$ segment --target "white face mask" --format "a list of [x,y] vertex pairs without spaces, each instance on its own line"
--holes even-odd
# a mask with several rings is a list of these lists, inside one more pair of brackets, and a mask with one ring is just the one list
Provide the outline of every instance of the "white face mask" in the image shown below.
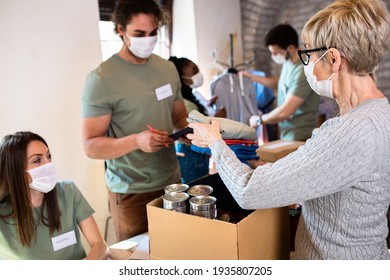
[[30,175],[32,179],[32,183],[28,184],[30,188],[41,192],[46,193],[54,189],[55,186],[58,180],[57,174],[53,164],[52,162],[45,164],[35,168],[26,171],[30,174]]
[[315,63],[311,62],[306,66],[304,66],[304,71],[308,82],[313,91],[315,91],[318,95],[327,97],[333,99],[332,86],[332,81],[331,79],[335,73],[334,73],[326,80],[324,80],[318,81],[316,77],[313,73],[314,69],[314,65],[323,57],[325,56],[328,51],[326,51]]
[[[127,36],[130,40],[130,46],[128,46],[129,49],[131,53],[137,57],[142,58],[148,58],[152,53],[155,46],[157,42],[157,36],[141,37],[135,37]],[[125,32],[126,36],[128,35]]]
[[273,61],[277,64],[282,64],[286,61],[286,57],[280,54],[275,54],[277,55],[272,54],[271,57]]
[[191,77],[190,79],[191,79],[193,83],[189,86],[192,88],[197,88],[202,86],[204,81],[203,75],[199,72],[198,73]]

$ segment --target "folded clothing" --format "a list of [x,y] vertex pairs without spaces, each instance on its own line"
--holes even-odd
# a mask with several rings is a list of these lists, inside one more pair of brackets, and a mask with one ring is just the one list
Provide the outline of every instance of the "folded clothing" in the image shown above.
[[[258,160],[259,158],[256,151],[259,147],[259,146],[254,144],[250,145],[246,144],[233,144],[229,145],[228,143],[228,146],[235,154],[240,161],[244,163],[249,160]],[[211,155],[211,149],[209,148],[203,148],[198,146],[192,145],[191,148],[194,152]]]
[[209,117],[204,115],[198,111],[192,110],[189,114],[187,120],[189,123],[193,122],[197,122],[206,124],[210,124],[212,120],[216,120],[220,125],[221,131],[221,135],[223,139],[235,139],[248,140],[257,141],[257,135],[255,129],[243,123],[235,121],[230,119],[215,117]]
[[239,144],[247,146],[253,145],[257,145],[257,142],[250,140],[233,139],[224,139],[225,143],[228,145],[232,145]]
[[259,159],[256,152],[258,146],[252,145],[253,146],[234,145],[228,145],[230,149],[234,150],[233,151],[240,160],[242,159],[244,160],[255,159]]

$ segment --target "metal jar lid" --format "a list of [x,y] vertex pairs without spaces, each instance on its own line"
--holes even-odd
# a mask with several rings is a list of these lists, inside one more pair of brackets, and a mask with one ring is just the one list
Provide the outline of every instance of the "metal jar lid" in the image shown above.
[[185,192],[190,187],[186,184],[170,184],[164,188],[165,194],[172,192]]
[[190,209],[199,211],[203,211],[212,210],[216,209],[216,198],[211,196],[196,196],[189,199],[190,206]]
[[192,196],[208,196],[213,192],[213,188],[211,186],[207,185],[196,185],[188,189],[188,194],[190,194]]
[[171,192],[169,193],[164,195],[163,198],[163,207],[166,209],[173,209],[179,207],[185,206],[185,203],[189,196],[187,193],[183,192]]

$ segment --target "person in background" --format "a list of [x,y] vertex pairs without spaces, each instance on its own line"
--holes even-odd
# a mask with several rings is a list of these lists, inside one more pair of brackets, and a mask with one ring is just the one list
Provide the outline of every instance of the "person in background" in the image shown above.
[[255,115],[250,118],[250,126],[256,127],[262,124],[278,124],[280,136],[281,139],[287,140],[304,141],[310,137],[313,130],[317,125],[317,116],[319,101],[319,97],[316,93],[312,91],[304,76],[303,66],[300,62],[299,57],[297,52],[299,44],[298,34],[293,27],[287,24],[280,24],[271,29],[266,36],[265,43],[271,53],[273,61],[278,64],[282,64],[282,68],[280,76],[270,77],[264,77],[253,74],[247,71],[243,71],[242,74],[252,81],[262,84],[268,88],[277,89],[277,107],[268,113],[260,115]]
[[[175,65],[179,75],[181,83],[181,91],[187,112],[190,112],[195,109],[205,115],[208,115],[208,111],[205,106],[202,105],[193,93],[193,90],[203,85],[203,77],[198,67],[194,62],[187,58],[172,56],[168,59]],[[202,154],[191,150],[191,144],[188,143],[179,139],[176,144],[176,149],[180,166],[182,183],[187,183],[206,175],[209,174],[209,163],[210,157],[206,154]]]
[[[297,32],[291,25],[285,24],[280,24],[271,29],[265,37],[265,44],[269,49],[273,61],[278,64],[282,64],[280,77],[264,77],[252,74],[248,72],[243,72],[244,76],[248,77],[253,81],[262,84],[267,87],[277,89],[277,107],[269,112],[264,114],[257,115],[250,117],[250,126],[255,127],[261,125],[276,124],[279,129],[280,139],[292,141],[305,141],[310,137],[312,132],[317,126],[318,113],[320,97],[311,89],[306,79],[302,63],[301,63],[297,52],[299,45],[299,38]],[[294,240],[297,225],[300,214],[300,201],[297,201],[290,206],[290,227],[291,240]],[[291,251],[295,250],[294,246],[294,242],[291,242]]]
[[306,48],[299,53],[307,79],[312,89],[321,96],[332,96],[340,107],[340,116],[325,121],[298,150],[275,162],[257,166],[254,170],[240,162],[222,139],[218,122],[214,121],[210,124],[190,123],[195,133],[186,135],[194,145],[210,147],[219,175],[239,205],[244,209],[260,209],[285,206],[297,201],[303,201],[302,210],[295,242],[296,254],[299,259],[390,259],[386,241],[388,230],[386,215],[390,204],[390,102],[377,87],[374,76],[379,63],[388,51],[390,43],[390,16],[384,2],[379,0],[338,0],[329,5],[309,19],[303,29],[301,36]]
[[82,140],[85,153],[91,158],[105,160],[106,169],[105,173],[110,210],[117,240],[120,241],[148,231],[146,204],[164,194],[164,186],[175,183],[180,183],[180,172],[173,139],[168,136],[176,129],[181,129],[187,126],[187,114],[180,91],[180,80],[174,65],[170,62],[152,53],[157,41],[157,33],[164,20],[162,9],[152,0],[121,0],[116,2],[112,17],[115,27],[115,32],[123,39],[123,45],[119,52],[101,64],[87,76],[82,99]]
[[[26,131],[8,135],[3,138],[0,145],[0,259],[33,259],[37,260],[50,259],[64,260],[69,259],[79,260],[84,259],[106,259],[108,248],[99,231],[93,216],[93,210],[74,183],[70,181],[59,181],[52,160],[51,153],[45,140],[40,136],[34,133]],[[87,256],[82,243],[79,228],[90,246],[90,250]]]

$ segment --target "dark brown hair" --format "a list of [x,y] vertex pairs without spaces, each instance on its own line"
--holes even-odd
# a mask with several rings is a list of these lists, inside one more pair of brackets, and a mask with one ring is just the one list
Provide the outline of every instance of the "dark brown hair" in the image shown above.
[[40,216],[38,221],[34,221],[33,207],[31,203],[30,189],[28,185],[26,169],[27,163],[27,149],[29,144],[33,141],[39,141],[43,143],[48,147],[46,141],[40,136],[34,133],[26,131],[8,135],[3,138],[0,144],[0,203],[7,211],[0,213],[0,218],[5,222],[9,224],[15,224],[19,239],[23,246],[31,246],[32,241],[35,237],[37,224],[41,223],[49,227],[50,234],[61,228],[60,217],[60,212],[57,199],[56,188],[44,195]]
[[135,15],[141,14],[145,14],[153,16],[157,25],[160,26],[168,23],[169,19],[168,15],[155,1],[151,0],[116,0],[114,10],[111,16],[111,20],[114,22],[115,26],[114,30],[117,35],[118,33],[118,26],[123,26],[121,27],[126,28],[126,26],[132,19]]

